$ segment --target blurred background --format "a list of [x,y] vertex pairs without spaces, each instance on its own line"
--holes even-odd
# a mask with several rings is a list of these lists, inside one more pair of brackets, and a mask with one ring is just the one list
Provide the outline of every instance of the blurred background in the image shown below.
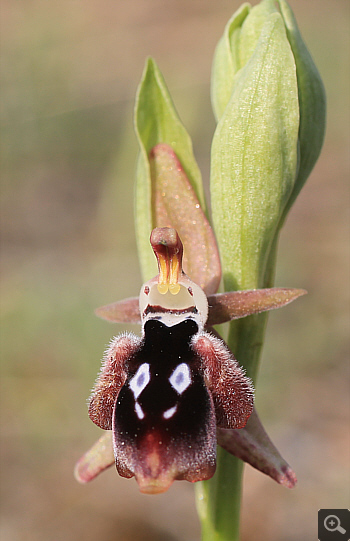
[[[141,283],[133,226],[133,184],[137,147],[132,127],[133,100],[147,54],[154,56],[164,75],[180,115],[193,138],[195,154],[208,185],[210,144],[214,128],[209,93],[211,64],[214,48],[230,15],[240,6],[238,0],[128,0],[63,0],[54,3],[41,0],[1,1],[2,88],[1,93],[2,184],[1,197],[2,242],[1,323],[1,455],[1,541],[96,541],[196,541],[201,537],[191,484],[177,481],[166,495],[140,496],[135,480],[121,479],[112,467],[90,484],[82,487],[73,478],[74,463],[101,434],[87,417],[86,400],[100,365],[100,358],[111,336],[127,328],[96,319],[93,308],[138,293]],[[241,540],[297,541],[317,538],[317,509],[349,507],[349,392],[348,388],[349,274],[349,3],[345,0],[291,0],[300,28],[324,80],[328,97],[328,129],[323,153],[291,213],[281,236],[276,285],[307,288],[309,295],[270,316],[257,393],[257,407],[274,442],[297,473],[299,483],[293,491],[282,487],[247,465],[245,473]]]

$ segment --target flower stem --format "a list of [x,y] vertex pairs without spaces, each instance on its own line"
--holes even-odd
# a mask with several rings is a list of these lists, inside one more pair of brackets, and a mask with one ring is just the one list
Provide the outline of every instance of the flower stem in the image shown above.
[[[198,512],[202,523],[202,541],[239,541],[240,507],[242,487],[242,478],[244,463],[239,459],[231,455],[218,446],[217,455],[217,468],[214,477],[208,481],[197,483],[196,491]],[[229,334],[228,344],[237,359],[245,368],[248,376],[255,382],[268,314],[259,314],[231,322]]]
[[197,503],[199,514],[202,519],[202,541],[239,541],[239,529],[240,509],[242,478],[244,463],[240,460],[226,452],[223,448],[218,447],[216,475],[210,480],[196,484]]

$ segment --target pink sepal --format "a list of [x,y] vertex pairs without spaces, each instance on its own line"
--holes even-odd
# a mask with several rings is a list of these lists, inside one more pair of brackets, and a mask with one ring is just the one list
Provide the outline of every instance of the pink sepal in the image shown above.
[[245,427],[241,429],[235,429],[231,430],[217,428],[217,438],[218,444],[228,452],[241,459],[260,471],[268,475],[278,483],[292,489],[297,481],[296,475],[289,465],[282,457],[267,435],[259,418],[255,408]]
[[81,483],[86,483],[92,480],[103,471],[115,463],[112,439],[112,431],[106,431],[95,443],[79,460],[76,464],[74,471],[75,478]]

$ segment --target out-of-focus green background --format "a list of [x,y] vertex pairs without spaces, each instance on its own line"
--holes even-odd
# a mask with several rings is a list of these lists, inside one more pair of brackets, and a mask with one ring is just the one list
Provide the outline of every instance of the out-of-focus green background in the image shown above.
[[[153,55],[161,67],[183,121],[193,137],[195,153],[207,184],[210,143],[214,128],[209,96],[210,69],[214,48],[230,15],[240,6],[237,0],[128,0],[62,0],[56,3],[39,0],[1,1],[2,74],[1,107],[2,168],[1,411],[2,426],[1,541],[148,541],[196,541],[200,536],[191,484],[177,481],[166,495],[141,497],[134,480],[120,479],[113,467],[89,485],[81,486],[73,478],[73,464],[101,433],[87,417],[86,400],[100,365],[101,355],[111,336],[126,328],[97,320],[93,308],[137,293],[141,284],[133,227],[133,181],[137,148],[132,129],[132,111],[134,96],[146,55]],[[318,508],[348,507],[349,401],[347,362],[349,318],[349,245],[348,208],[349,155],[349,4],[347,0],[290,0],[299,24],[324,80],[328,96],[328,130],[323,154],[293,209],[281,237],[276,285],[307,288],[309,295],[270,316],[257,394],[257,405],[273,439],[297,473],[299,481],[295,490],[285,489],[251,468],[246,466],[242,526],[242,540],[297,541],[316,538]]]

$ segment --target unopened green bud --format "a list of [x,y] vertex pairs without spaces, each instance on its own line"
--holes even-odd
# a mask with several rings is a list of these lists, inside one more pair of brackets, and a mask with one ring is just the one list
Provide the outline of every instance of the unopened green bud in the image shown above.
[[218,122],[212,145],[211,187],[213,219],[221,254],[226,289],[266,287],[273,273],[271,267],[279,230],[291,206],[317,159],[323,142],[325,122],[325,100],[322,82],[297,28],[293,14],[285,0],[278,1],[279,10],[274,0],[265,0],[251,9],[249,4],[244,4],[231,18],[217,47],[213,65],[212,88],[213,109]]
[[298,165],[298,152],[299,110],[297,80],[294,58],[287,39],[282,17],[276,12],[267,17],[257,44],[251,57],[244,67],[235,76],[231,96],[218,124],[212,143],[211,188],[213,219],[221,254],[225,289],[242,289],[263,287],[263,280],[270,249],[283,213],[293,189]]

